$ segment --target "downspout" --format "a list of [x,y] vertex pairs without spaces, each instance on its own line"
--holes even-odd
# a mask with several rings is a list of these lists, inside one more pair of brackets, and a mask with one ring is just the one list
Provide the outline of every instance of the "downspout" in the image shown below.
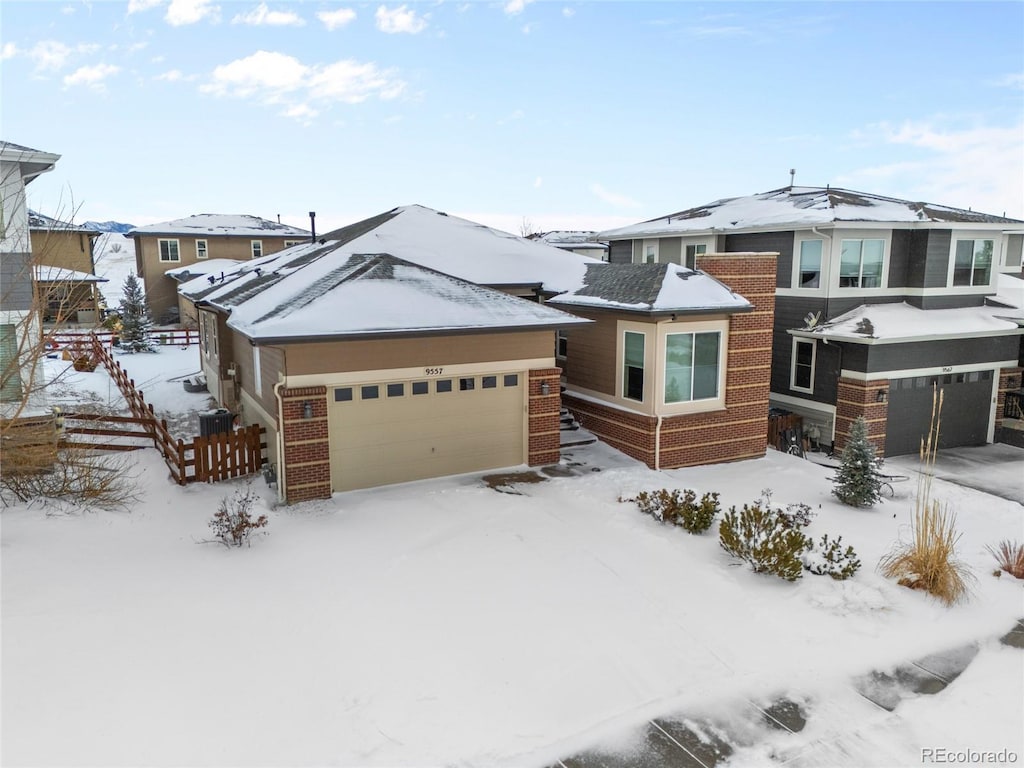
[[286,502],[284,491],[285,487],[286,470],[284,459],[284,435],[283,402],[280,391],[286,384],[286,379],[283,379],[273,386],[273,390],[277,405],[277,415],[278,427],[276,436],[278,465],[277,467],[278,499],[282,504]]
[[[812,233],[828,241],[829,247],[828,252],[829,280],[831,276],[831,260],[832,236],[819,231],[816,226],[811,226]],[[829,301],[830,291],[828,291],[826,286],[824,317],[826,321],[830,316]],[[824,269],[825,261],[823,256],[822,272],[821,279],[825,279]],[[798,253],[796,258],[799,258]]]

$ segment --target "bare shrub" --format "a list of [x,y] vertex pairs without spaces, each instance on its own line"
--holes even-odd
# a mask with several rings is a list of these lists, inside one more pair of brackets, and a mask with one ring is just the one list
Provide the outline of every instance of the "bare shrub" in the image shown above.
[[934,390],[931,422],[927,437],[922,440],[920,451],[920,468],[912,529],[912,540],[908,543],[899,543],[879,563],[880,570],[886,577],[898,579],[899,585],[925,590],[949,606],[966,600],[970,594],[969,585],[975,579],[968,566],[956,558],[956,546],[962,534],[956,531],[956,515],[930,496],[941,421],[942,393]]
[[57,450],[44,444],[8,448],[3,455],[3,471],[0,475],[0,499],[5,507],[16,502],[28,502],[36,500],[60,500],[85,509],[99,508],[128,510],[140,499],[130,461],[124,453],[111,453],[85,448],[68,448]]
[[1007,540],[1003,540],[996,547],[986,546],[987,551],[996,559],[1000,570],[1006,572],[1019,579],[1024,579],[1024,544]]
[[251,509],[260,496],[250,487],[235,489],[233,497],[222,498],[218,511],[208,523],[218,541],[228,547],[251,546],[251,537],[258,532],[266,534],[261,529],[267,526],[269,518],[264,514],[253,520]]

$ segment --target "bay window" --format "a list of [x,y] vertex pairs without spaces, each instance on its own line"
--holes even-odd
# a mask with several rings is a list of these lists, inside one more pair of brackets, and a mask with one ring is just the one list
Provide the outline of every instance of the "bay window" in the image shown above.
[[721,332],[714,331],[695,333],[671,333],[666,335],[664,395],[664,403],[669,404],[716,398],[719,394],[719,367],[721,340]]

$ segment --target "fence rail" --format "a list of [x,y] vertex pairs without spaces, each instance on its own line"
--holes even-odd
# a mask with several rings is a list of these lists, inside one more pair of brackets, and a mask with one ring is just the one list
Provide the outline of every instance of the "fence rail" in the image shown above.
[[[76,331],[64,329],[50,332],[45,339],[61,347],[69,347],[73,349],[82,346],[90,346],[92,337],[96,337],[104,346],[111,347],[118,335],[111,331]],[[195,329],[169,329],[165,330],[153,329],[148,332],[148,336],[151,342],[156,345],[170,345],[189,346],[199,343],[199,331]]]
[[770,415],[768,422],[768,436],[767,438],[768,446],[780,450],[785,451],[782,438],[786,429],[802,428],[803,418],[798,414],[792,413],[783,415]]

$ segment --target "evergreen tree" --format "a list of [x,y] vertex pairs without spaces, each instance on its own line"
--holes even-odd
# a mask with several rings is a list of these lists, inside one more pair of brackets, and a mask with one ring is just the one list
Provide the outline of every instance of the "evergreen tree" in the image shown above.
[[841,465],[834,479],[832,493],[844,504],[859,507],[869,507],[881,500],[881,490],[882,481],[878,472],[878,463],[875,446],[867,440],[867,428],[863,417],[858,417],[852,425],[849,439],[843,451]]
[[149,333],[153,325],[142,289],[134,273],[130,273],[126,279],[123,288],[123,297],[120,303],[121,339],[121,347],[131,352],[154,351],[154,347],[149,338]]

